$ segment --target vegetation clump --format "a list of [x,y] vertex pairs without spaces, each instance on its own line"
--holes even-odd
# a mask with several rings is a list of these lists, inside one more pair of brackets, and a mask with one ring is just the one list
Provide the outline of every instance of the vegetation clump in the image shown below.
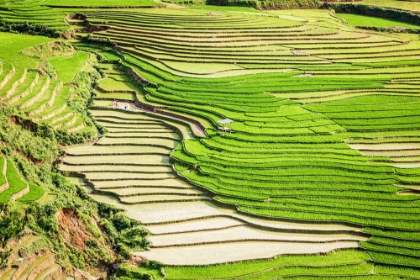
[[413,24],[420,25],[420,15],[414,12],[410,11],[391,8],[383,7],[372,5],[362,5],[346,3],[324,3],[324,7],[330,8],[334,9],[337,13],[346,13],[353,14],[370,16],[374,17],[383,18],[405,22]]
[[208,0],[207,4],[211,5],[232,6],[239,6],[252,7],[261,10],[289,9],[314,9],[319,8],[322,4],[317,0]]
[[37,35],[44,36],[52,38],[57,38],[60,36],[60,32],[57,32],[57,30],[41,25],[39,25],[26,21],[22,23],[23,22],[8,22],[4,20],[0,17],[0,31],[3,32],[19,33],[31,35]]

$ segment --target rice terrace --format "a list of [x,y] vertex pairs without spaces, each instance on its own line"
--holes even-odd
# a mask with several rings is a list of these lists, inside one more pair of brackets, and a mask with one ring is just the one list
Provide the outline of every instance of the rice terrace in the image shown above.
[[420,2],[416,0],[206,0],[0,0],[0,280],[83,279],[148,279],[420,279]]

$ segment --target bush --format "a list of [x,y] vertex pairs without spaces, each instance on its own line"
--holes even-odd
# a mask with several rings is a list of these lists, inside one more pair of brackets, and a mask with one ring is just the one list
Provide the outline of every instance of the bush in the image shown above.
[[26,21],[22,23],[23,22],[8,22],[3,20],[1,21],[0,22],[0,31],[4,32],[21,33],[32,35],[37,35],[44,36],[52,38],[57,38],[61,35],[60,34],[57,30],[49,28],[45,26],[40,25],[36,25],[33,23]]

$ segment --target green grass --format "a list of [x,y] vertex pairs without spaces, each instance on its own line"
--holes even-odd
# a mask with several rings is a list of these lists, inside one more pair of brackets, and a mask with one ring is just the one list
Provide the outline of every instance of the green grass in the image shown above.
[[420,247],[420,242],[416,241],[409,241],[401,239],[395,239],[382,237],[376,236],[372,236],[374,237],[370,238],[369,242],[377,244],[388,245],[396,247],[407,248],[415,249],[419,249]]
[[[272,273],[279,275],[284,271],[286,275],[295,273],[299,274],[298,270],[307,272],[311,270],[320,272],[325,268],[337,272],[340,265],[363,263],[369,259],[364,252],[356,250],[341,250],[343,251],[332,252],[324,256],[314,255],[295,256],[289,255],[278,256],[269,260],[261,260],[247,261],[230,264],[226,264],[206,266],[185,266],[165,267],[166,279],[197,279],[226,278],[245,279],[244,276],[251,275],[255,275],[259,278]],[[353,266],[348,266],[353,269]]]
[[6,65],[9,64],[14,65],[16,69],[31,68],[36,68],[40,62],[38,60],[21,54],[18,52],[31,46],[51,41],[51,39],[43,37],[38,36],[22,35],[18,34],[4,33],[0,32],[0,47],[2,50],[0,57]]
[[139,275],[145,275],[145,274],[152,278],[149,279],[162,279],[163,276],[161,270],[160,272],[158,268],[154,268],[142,267],[143,266],[138,267],[134,267],[127,264],[122,264],[118,267],[119,271],[124,271],[124,273],[120,273],[127,276],[119,276],[118,278],[122,280],[127,280],[138,279]]
[[[88,91],[95,75],[100,75],[95,73],[91,65],[83,66],[90,56],[88,53],[80,52],[73,58],[69,58],[64,55],[50,58],[50,62],[53,67],[43,66],[46,72],[53,76],[54,69],[58,75],[58,81],[66,83],[74,82],[75,86],[70,90],[66,87],[55,95],[55,99],[52,99],[52,92],[58,84],[53,78],[50,86],[45,94],[41,95],[41,89],[46,77],[41,77],[39,82],[27,96],[18,96],[27,90],[29,85],[34,81],[34,71],[28,71],[25,81],[18,86],[14,93],[8,101],[13,101],[12,105],[18,107],[18,109],[26,111],[25,119],[31,119],[36,122],[44,121],[41,117],[51,113],[67,104],[69,106],[66,112],[80,110],[89,97]],[[14,88],[13,84],[21,77],[24,69],[36,70],[43,64],[41,60],[22,55],[20,51],[29,47],[50,41],[50,39],[34,36],[0,33],[0,48],[5,50],[0,54],[0,58],[8,68],[16,68],[16,73],[0,92],[0,95],[5,95],[9,89]],[[94,134],[92,126],[86,126],[86,129],[82,131],[84,137],[90,135]],[[53,116],[57,120],[58,115],[52,115],[46,119],[49,123]],[[68,124],[64,129],[74,128],[73,124]],[[27,102],[35,103],[25,109]],[[45,45],[36,47],[41,49],[45,49]],[[78,124],[82,124],[83,120],[79,118]],[[35,111],[37,114],[30,113]]]
[[[359,138],[366,132],[375,131],[401,131],[401,136],[404,130],[415,130],[418,126],[418,111],[420,107],[419,101],[417,97],[401,96],[396,96],[376,95],[374,96],[356,97],[337,101],[323,102],[322,104],[306,105],[305,108],[315,112],[321,112],[342,126],[350,131],[360,132]],[[372,140],[370,142],[380,143],[383,142],[404,142],[403,136],[399,141],[395,138],[386,140],[381,137],[380,139]],[[410,142],[408,138],[405,141]]]
[[13,163],[11,160],[7,160],[7,171],[6,176],[9,184],[9,188],[4,191],[0,194],[0,203],[7,203],[12,195],[26,188],[26,182],[22,180],[20,176],[17,172]]
[[[413,24],[402,22],[395,20],[381,18],[377,17],[373,17],[353,14],[349,14],[337,13],[337,17],[344,19],[348,23],[355,26],[362,26],[385,27],[395,27],[397,26],[411,28],[420,28],[420,26]],[[404,3],[403,0],[402,3]]]
[[47,60],[52,64],[54,68],[57,73],[58,79],[64,83],[68,83],[72,82],[76,75],[80,70],[83,66],[86,61],[89,57],[89,54],[84,52],[77,52],[74,57],[52,57]]
[[383,264],[400,265],[420,269],[419,258],[410,256],[407,256],[397,253],[398,254],[380,252],[374,251],[369,251],[369,255],[372,257],[373,261]]
[[411,257],[420,258],[420,254],[418,249],[412,249],[400,247],[396,247],[388,245],[384,245],[368,242],[361,242],[361,247],[368,250],[383,252],[393,253],[397,254]]
[[394,266],[376,265],[375,268],[375,272],[379,274],[386,275],[394,275],[406,277],[411,278],[419,278],[420,276],[420,271],[416,269],[410,268],[406,268]]
[[105,90],[108,91],[120,90],[133,91],[138,91],[138,88],[132,83],[128,81],[120,82],[122,81],[117,81],[109,77],[110,78],[107,78],[100,80],[99,86]]
[[111,100],[112,99],[123,100],[127,100],[134,101],[135,100],[135,96],[133,94],[125,93],[102,93],[100,94],[99,95],[99,99],[107,99]]
[[356,275],[369,275],[373,268],[373,264],[364,263],[366,264],[347,265],[328,267],[317,267],[313,268],[308,266],[296,267],[285,268],[281,268],[258,275],[247,277],[247,279],[266,279],[268,280],[274,277],[283,276],[307,276],[311,275],[318,276],[333,276]]

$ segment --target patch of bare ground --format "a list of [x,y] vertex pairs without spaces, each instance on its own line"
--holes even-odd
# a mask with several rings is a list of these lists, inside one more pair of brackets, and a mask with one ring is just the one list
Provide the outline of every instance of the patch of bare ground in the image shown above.
[[[90,231],[88,226],[85,221],[80,218],[74,209],[63,208],[57,212],[55,216],[56,216],[58,222],[60,234],[63,238],[65,242],[68,246],[73,248],[80,252],[84,252],[93,248],[88,248],[87,244],[91,241],[94,240],[99,243],[102,243],[102,247],[107,249],[107,254],[110,258],[115,259],[116,257],[115,253],[108,244],[108,247],[104,241],[97,237]],[[98,277],[106,278],[108,267],[103,261],[104,260],[96,260],[99,264],[95,267],[90,268],[90,272]],[[89,217],[91,226],[95,226],[100,229],[93,218]],[[88,258],[88,254],[84,254],[84,258]]]
[[85,242],[92,239],[92,238],[87,232],[86,226],[83,221],[78,218],[76,212],[71,209],[63,208],[56,213],[56,217],[59,223],[59,227],[61,234],[66,242],[74,247],[79,250],[85,250]]

